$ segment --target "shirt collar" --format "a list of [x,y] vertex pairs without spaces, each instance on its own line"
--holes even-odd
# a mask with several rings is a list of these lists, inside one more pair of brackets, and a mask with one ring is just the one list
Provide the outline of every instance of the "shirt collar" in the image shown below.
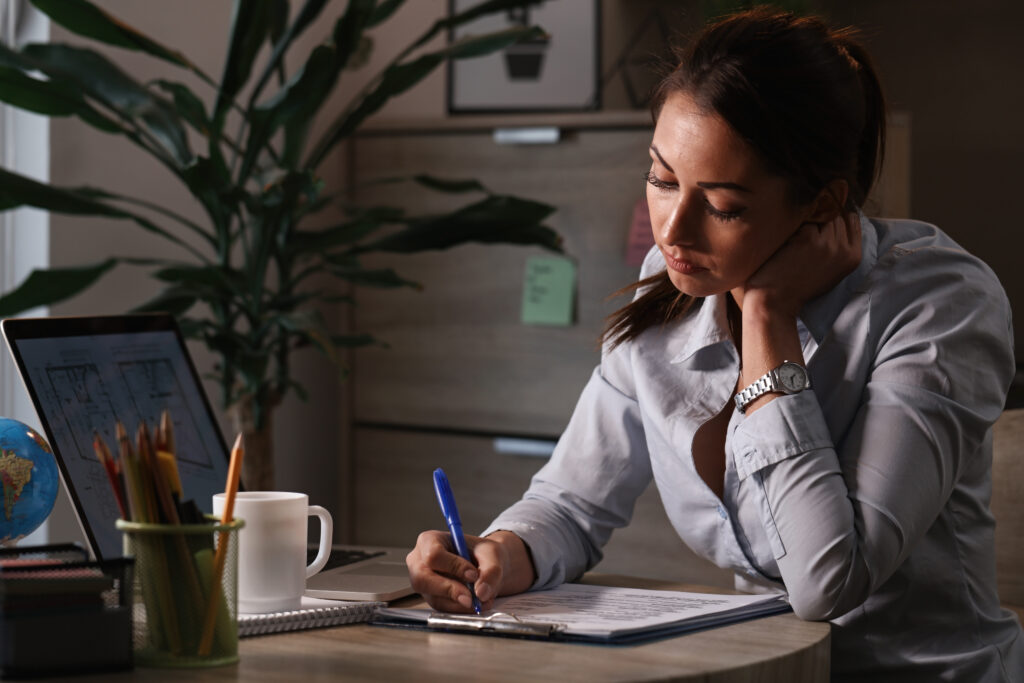
[[800,319],[818,344],[819,344],[854,293],[862,287],[868,274],[877,264],[877,233],[873,224],[862,212],[858,212],[862,235],[862,255],[858,267],[837,284],[833,289],[807,303],[801,312]]
[[703,348],[731,339],[728,322],[726,294],[709,296],[696,302],[694,309],[687,317],[693,317],[688,324],[674,326],[673,334],[682,336],[679,340],[679,352],[671,359],[671,363],[682,363]]
[[[815,340],[819,344],[843,308],[852,296],[864,283],[868,273],[874,268],[877,262],[877,233],[874,226],[864,214],[858,212],[862,234],[862,256],[858,267],[837,284],[833,289],[805,305],[798,318]],[[728,324],[726,294],[708,296],[695,303],[694,309],[687,315],[687,324],[677,325],[671,334],[678,337],[678,353],[673,356],[670,362],[674,364],[684,362],[702,349],[732,339]],[[670,343],[669,348],[675,347],[677,343]]]

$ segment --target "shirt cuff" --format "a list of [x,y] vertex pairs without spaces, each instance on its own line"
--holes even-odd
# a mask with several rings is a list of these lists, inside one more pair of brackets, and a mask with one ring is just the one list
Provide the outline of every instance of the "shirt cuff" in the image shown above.
[[788,458],[814,450],[832,447],[832,440],[819,404],[812,390],[808,389],[796,394],[780,396],[752,413],[741,417],[732,436],[732,451],[737,474],[741,481],[761,470]]
[[517,535],[529,549],[537,578],[529,590],[539,590],[557,586],[565,582],[565,573],[563,564],[558,561],[562,553],[556,542],[539,526],[529,522],[515,521],[498,517],[480,536],[486,536],[497,531],[508,531]]

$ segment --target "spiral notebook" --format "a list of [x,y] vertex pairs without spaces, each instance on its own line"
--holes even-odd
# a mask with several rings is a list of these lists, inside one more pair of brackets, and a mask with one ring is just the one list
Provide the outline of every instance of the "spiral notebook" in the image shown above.
[[304,597],[300,609],[296,610],[262,614],[242,613],[238,615],[238,637],[245,637],[366,622],[370,620],[377,608],[387,606],[384,602],[351,602]]

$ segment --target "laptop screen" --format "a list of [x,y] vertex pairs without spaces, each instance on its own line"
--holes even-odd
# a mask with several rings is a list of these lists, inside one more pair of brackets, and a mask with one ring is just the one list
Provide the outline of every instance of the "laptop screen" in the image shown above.
[[3,321],[3,332],[55,456],[92,551],[100,560],[123,555],[121,535],[113,523],[120,516],[106,474],[93,450],[93,435],[97,432],[116,453],[115,425],[119,419],[133,438],[142,419],[153,429],[166,408],[172,417],[179,473],[185,498],[191,498],[208,514],[212,509],[212,494],[224,491],[228,463],[227,450],[185,346],[172,318],[162,315],[79,318],[11,319]]

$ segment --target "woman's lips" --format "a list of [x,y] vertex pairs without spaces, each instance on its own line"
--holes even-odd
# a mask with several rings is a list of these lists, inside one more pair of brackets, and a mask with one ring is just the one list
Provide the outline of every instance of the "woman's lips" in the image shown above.
[[675,258],[668,253],[662,250],[667,266],[672,269],[683,274],[694,274],[706,271],[708,269],[696,265],[688,261]]

